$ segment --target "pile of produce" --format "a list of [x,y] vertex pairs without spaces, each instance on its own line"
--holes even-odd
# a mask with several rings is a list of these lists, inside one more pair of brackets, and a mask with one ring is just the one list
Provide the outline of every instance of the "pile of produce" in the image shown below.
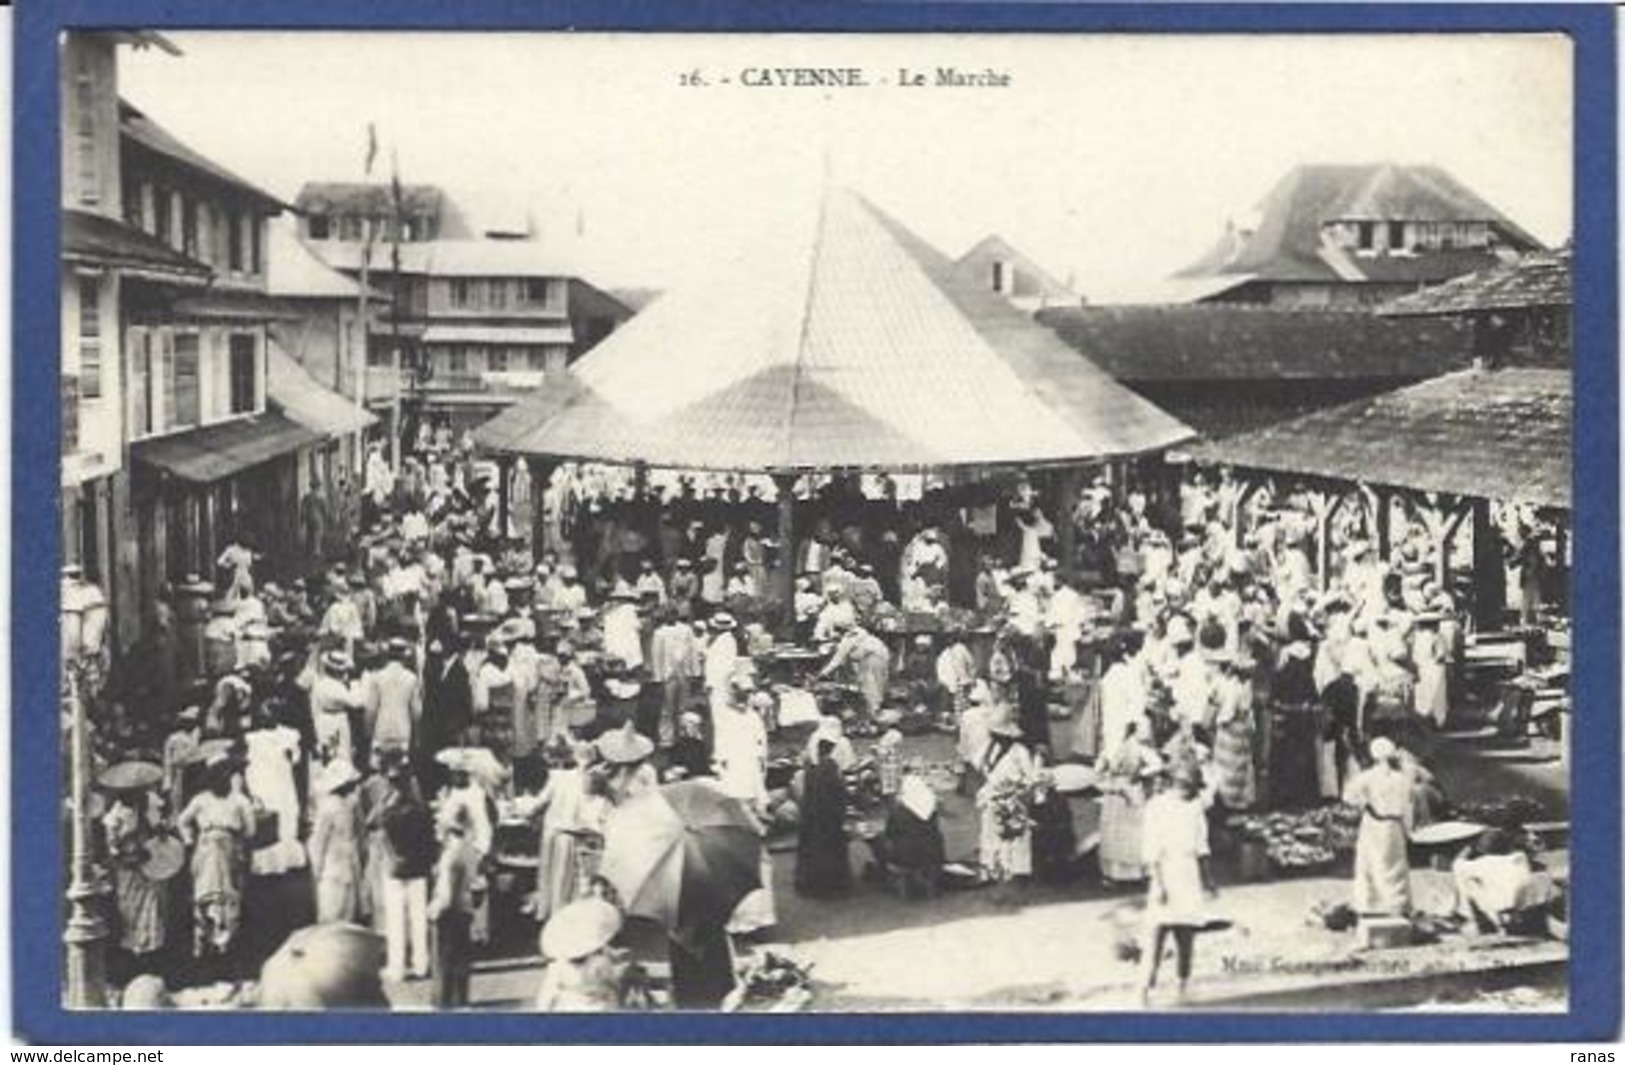
[[1298,812],[1277,812],[1232,817],[1229,823],[1241,839],[1263,845],[1271,862],[1280,868],[1300,869],[1317,868],[1334,862],[1340,854],[1353,851],[1361,812],[1347,805],[1337,804]]
[[1531,821],[1542,820],[1543,808],[1538,801],[1525,794],[1515,793],[1508,796],[1491,799],[1462,801],[1453,804],[1453,816],[1457,819],[1476,822],[1485,826],[1509,829],[1518,828]]
[[750,1010],[768,1012],[789,1012],[804,1008],[813,997],[809,966],[800,964],[790,957],[770,950],[752,956],[739,971],[737,985],[723,1002],[722,1009],[727,1012]]
[[1031,812],[1034,802],[1034,790],[1032,786],[1016,780],[1007,780],[997,786],[992,793],[989,804],[994,815],[997,832],[1001,839],[1016,839],[1033,829],[1035,822]]

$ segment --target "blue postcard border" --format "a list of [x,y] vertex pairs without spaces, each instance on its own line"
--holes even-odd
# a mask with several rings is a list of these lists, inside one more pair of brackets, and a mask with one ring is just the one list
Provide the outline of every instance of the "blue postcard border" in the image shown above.
[[[285,0],[274,5],[191,0],[22,0],[15,21],[14,141],[13,682],[12,966],[14,1034],[27,1042],[86,1044],[437,1043],[875,1043],[1050,1042],[1573,1041],[1617,1038],[1620,1021],[1620,678],[1617,193],[1617,68],[1614,14],[1607,5],[1449,4],[1405,6],[1221,4],[1117,5],[965,3],[754,3],[747,0],[611,0],[600,2]],[[66,27],[470,29],[725,31],[1342,32],[1564,32],[1575,44],[1575,375],[1575,702],[1584,724],[1572,755],[1574,892],[1570,1011],[1564,1014],[1012,1014],[543,1016],[499,1013],[433,1014],[70,1013],[61,1006],[60,778],[55,687],[59,463],[58,291],[57,34]]]

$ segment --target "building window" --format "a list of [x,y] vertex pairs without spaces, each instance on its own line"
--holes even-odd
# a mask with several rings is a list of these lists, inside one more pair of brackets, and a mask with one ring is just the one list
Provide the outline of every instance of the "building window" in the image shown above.
[[1388,247],[1392,250],[1402,250],[1406,248],[1405,237],[1405,223],[1390,221],[1388,225]]
[[546,280],[541,278],[526,278],[521,281],[521,299],[523,303],[537,306],[545,304],[547,299],[547,287]]
[[95,76],[90,53],[81,51],[79,55],[74,88],[77,113],[74,133],[78,183],[79,203],[93,205],[100,203],[100,173],[96,130],[97,106]]
[[79,281],[79,366],[82,394],[85,399],[99,399],[102,394],[102,342],[100,308],[100,282],[97,278],[81,277]]
[[994,291],[1003,294],[1008,292],[1010,287],[1010,276],[1009,265],[1002,261],[993,261],[992,266],[992,286]]
[[1356,239],[1358,249],[1362,251],[1372,251],[1375,243],[1375,223],[1368,221],[1357,222],[1357,235]]
[[461,279],[451,281],[451,303],[453,307],[462,308],[471,307],[473,302],[473,286],[469,281]]
[[340,239],[352,241],[361,239],[360,222],[358,216],[340,216],[339,223],[339,233]]
[[451,373],[463,373],[467,371],[468,365],[466,350],[460,346],[454,346],[447,349],[447,370]]
[[545,371],[547,367],[547,351],[545,347],[533,347],[528,350],[527,360],[529,369],[534,372]]
[[328,240],[330,230],[328,216],[321,214],[315,214],[308,217],[308,235],[310,239],[321,240]]
[[506,372],[509,368],[508,349],[498,346],[492,346],[488,353],[488,369],[493,372]]
[[151,362],[151,336],[146,330],[132,329],[128,335],[127,345],[130,353],[130,437],[138,438],[151,434],[153,427],[153,378]]
[[507,305],[507,281],[499,279],[493,279],[488,282],[489,306],[494,309],[504,309]]
[[199,425],[201,418],[201,402],[199,368],[200,358],[200,339],[197,333],[183,333],[174,335],[172,360],[168,368],[170,377],[166,388],[170,414],[169,423],[170,428],[183,428]]
[[145,230],[145,213],[143,209],[143,194],[146,186],[136,182],[127,182],[124,189],[124,213],[125,221],[134,228]]
[[227,266],[230,271],[242,272],[244,264],[244,250],[242,217],[236,210],[228,210],[225,216],[228,243],[227,252]]
[[195,200],[183,197],[181,202],[182,234],[182,253],[195,259],[198,255],[199,241],[199,205]]
[[151,232],[156,238],[167,244],[171,242],[171,196],[168,190],[160,186],[153,189],[153,224]]
[[62,447],[64,454],[71,454],[79,449],[79,381],[75,375],[65,374],[62,377],[62,392],[60,402],[62,432],[63,436]]
[[258,365],[256,337],[251,334],[232,334],[229,339],[230,394],[230,412],[234,414],[253,413],[258,407]]
[[262,272],[262,229],[260,217],[254,213],[249,213],[244,219],[249,231],[249,271],[256,276]]

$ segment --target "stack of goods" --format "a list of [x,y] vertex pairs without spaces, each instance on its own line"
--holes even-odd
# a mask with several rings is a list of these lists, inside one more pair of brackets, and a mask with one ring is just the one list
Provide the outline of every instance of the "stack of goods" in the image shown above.
[[1353,852],[1361,812],[1353,807],[1339,804],[1294,813],[1280,812],[1232,817],[1228,823],[1242,841],[1261,846],[1275,871],[1298,873],[1322,869],[1334,863],[1341,854]]
[[1525,794],[1515,793],[1508,796],[1490,799],[1461,801],[1453,804],[1453,815],[1460,820],[1476,822],[1485,826],[1507,829],[1521,828],[1526,823],[1542,819],[1543,809],[1538,801]]

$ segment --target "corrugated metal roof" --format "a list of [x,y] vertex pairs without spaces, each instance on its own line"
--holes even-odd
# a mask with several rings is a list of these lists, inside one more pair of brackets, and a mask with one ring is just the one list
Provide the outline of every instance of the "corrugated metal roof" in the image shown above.
[[[454,277],[505,277],[566,278],[579,276],[579,269],[568,257],[551,250],[549,245],[533,240],[487,239],[460,239],[431,241],[403,242],[399,245],[400,271],[404,273]],[[311,241],[309,247],[333,268],[358,272],[366,251],[363,241]],[[393,250],[387,241],[374,241],[370,254],[370,269],[379,272],[391,270]]]
[[557,324],[533,326],[529,325],[476,325],[430,324],[425,329],[421,339],[426,343],[475,343],[521,345],[556,344],[571,344],[575,337],[568,321]]
[[124,223],[104,216],[67,208],[62,215],[62,255],[68,261],[99,265],[159,276],[179,282],[205,284],[213,273],[207,265],[180,254],[158,239]]
[[292,420],[307,428],[325,435],[340,436],[360,431],[376,423],[377,418],[338,393],[324,387],[308,374],[304,368],[273,340],[267,347],[267,398],[271,405]]
[[291,208],[284,201],[238,175],[184,143],[129,102],[120,99],[120,133],[125,138],[173,161],[221,182],[233,186],[240,192],[261,201],[275,212]]
[[1463,371],[1190,449],[1196,459],[1248,468],[1566,508],[1572,504],[1572,378],[1566,370],[1509,368]]
[[826,194],[815,218],[799,218],[740,255],[723,257],[722,275],[667,294],[522,403],[476,431],[476,439],[493,450],[684,467],[745,470],[914,469],[969,465],[1058,463],[1159,449],[1190,437],[1189,428],[1121,386],[992,291],[961,276],[954,263],[857,195],[845,191]]
[[1272,308],[1216,304],[1164,306],[1120,306],[1046,309],[1037,313],[1037,320],[1118,380],[1137,383],[1214,380],[1345,380],[1431,377],[1469,366],[1472,358],[1472,331],[1457,322],[1383,319],[1364,311],[1287,311]]
[[1459,315],[1487,311],[1572,306],[1572,254],[1568,248],[1547,254],[1531,254],[1512,264],[1503,264],[1393,300],[1377,309],[1379,314],[1396,316],[1419,315]]
[[277,412],[267,412],[196,429],[132,443],[129,451],[133,460],[158,468],[180,479],[199,484],[213,483],[321,440],[325,434],[312,430]]
[[174,301],[173,308],[176,314],[183,317],[245,322],[294,321],[304,317],[301,313],[285,303],[259,292],[239,291],[223,288],[212,288],[193,295],[184,296]]

